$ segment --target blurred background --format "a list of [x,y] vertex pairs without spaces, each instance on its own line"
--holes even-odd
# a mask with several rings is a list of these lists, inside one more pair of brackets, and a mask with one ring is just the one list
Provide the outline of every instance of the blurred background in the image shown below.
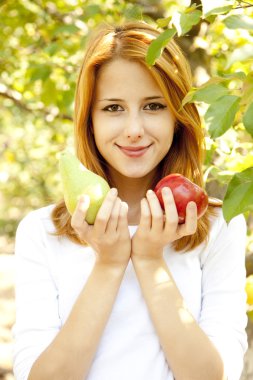
[[[15,233],[18,223],[29,211],[55,202],[63,197],[58,170],[57,152],[73,145],[73,108],[75,85],[87,37],[92,29],[101,22],[119,22],[128,19],[141,19],[165,29],[173,23],[177,30],[176,38],[189,60],[192,68],[194,87],[198,88],[214,77],[222,77],[224,86],[231,94],[241,96],[241,108],[234,114],[234,118],[218,137],[210,132],[204,117],[211,101],[207,100],[197,102],[206,130],[206,142],[207,152],[204,165],[205,181],[209,195],[224,199],[231,176],[253,166],[253,125],[243,125],[243,114],[246,102],[253,101],[253,9],[253,1],[216,0],[212,1],[194,1],[145,0],[133,1],[111,0],[57,0],[53,1],[39,0],[0,0],[0,211],[0,379],[13,380],[11,359],[12,345],[11,329],[15,319],[14,296],[14,255]],[[249,349],[245,358],[244,371],[241,380],[253,380],[253,221],[252,206],[244,212],[248,228],[245,258],[247,275]],[[252,204],[253,186],[248,189]]]

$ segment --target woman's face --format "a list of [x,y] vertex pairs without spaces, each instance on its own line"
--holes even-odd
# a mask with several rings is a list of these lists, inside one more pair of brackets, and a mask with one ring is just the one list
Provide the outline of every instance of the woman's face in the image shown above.
[[92,109],[92,120],[95,142],[100,153],[109,165],[110,174],[114,177],[118,174],[131,178],[140,178],[148,175],[153,176],[154,170],[170,149],[173,138],[175,120],[166,102],[160,89],[151,75],[140,63],[123,59],[116,59],[101,67],[96,84],[94,101]]

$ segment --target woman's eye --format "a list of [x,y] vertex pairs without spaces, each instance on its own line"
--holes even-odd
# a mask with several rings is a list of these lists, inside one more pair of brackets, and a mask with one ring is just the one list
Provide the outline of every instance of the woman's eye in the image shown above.
[[123,111],[122,107],[120,107],[120,106],[116,104],[112,104],[112,105],[107,106],[102,110],[106,111],[113,112]]
[[154,111],[162,109],[165,109],[166,107],[165,105],[158,103],[151,103],[147,105],[144,108],[144,109]]

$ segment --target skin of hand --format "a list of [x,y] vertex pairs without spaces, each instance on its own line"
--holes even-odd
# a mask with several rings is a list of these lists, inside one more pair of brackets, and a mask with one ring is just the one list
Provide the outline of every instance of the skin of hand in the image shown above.
[[131,249],[131,241],[128,226],[128,222],[127,218],[128,212],[128,207],[127,203],[122,201],[117,195],[118,194],[117,189],[112,188],[108,193],[97,214],[94,225],[89,225],[85,220],[85,216],[89,206],[89,197],[82,195],[72,216],[71,220],[71,224],[81,241],[85,241],[87,243],[95,250],[97,262],[107,265],[126,265],[130,259]]
[[186,219],[184,224],[178,224],[178,215],[172,191],[166,187],[162,191],[165,209],[165,214],[164,214],[157,197],[152,190],[147,190],[147,198],[143,198],[141,201],[141,212],[140,223],[132,239],[132,251],[131,256],[146,259],[154,259],[162,257],[164,246],[184,236],[191,235],[196,232],[197,224],[197,208],[195,202],[189,202],[186,211]]

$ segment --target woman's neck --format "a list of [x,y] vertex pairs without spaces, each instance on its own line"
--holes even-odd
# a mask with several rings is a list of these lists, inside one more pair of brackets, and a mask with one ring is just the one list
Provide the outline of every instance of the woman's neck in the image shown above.
[[150,175],[142,178],[130,178],[122,176],[120,175],[113,175],[112,182],[112,186],[118,188],[118,195],[122,201],[126,202],[129,208],[128,213],[128,221],[129,225],[135,225],[139,224],[140,218],[140,205],[141,199],[145,197],[147,190],[151,188],[152,179]]

